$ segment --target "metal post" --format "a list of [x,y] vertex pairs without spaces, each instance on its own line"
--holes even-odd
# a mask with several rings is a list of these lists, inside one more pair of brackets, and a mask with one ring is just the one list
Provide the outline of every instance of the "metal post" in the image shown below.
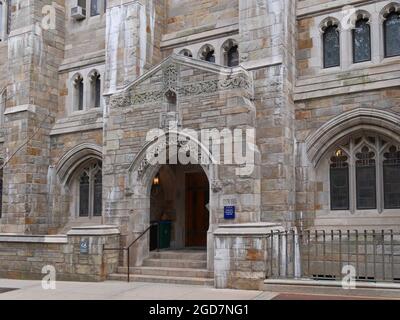
[[350,230],[347,230],[347,235],[348,251],[348,265],[350,265],[351,259],[351,246],[350,239],[351,235],[350,234]]
[[339,277],[341,276],[342,270],[342,232],[343,231],[339,230]]
[[278,278],[280,278],[281,274],[281,234],[282,233],[278,232]]
[[127,260],[128,269],[127,274],[128,284],[130,281],[130,249],[128,246],[127,251],[127,256],[128,262]]
[[367,239],[368,237],[367,230],[364,230],[364,251],[365,257],[364,261],[365,267],[365,280],[367,280],[368,276],[368,254]]
[[307,235],[308,241],[307,239],[308,244],[308,248],[307,252],[308,251],[307,255],[308,255],[307,263],[308,267],[308,277],[312,278],[311,277],[310,270],[310,246],[311,238],[311,234],[310,230],[307,231]]
[[355,231],[356,241],[356,273],[359,277],[359,259],[358,255],[359,251],[358,245],[359,247],[359,237],[358,230]]
[[373,235],[373,268],[374,280],[378,279],[377,278],[376,273],[376,234],[374,229],[372,233]]
[[270,258],[269,256],[270,260],[270,275],[272,278],[273,274],[273,243],[274,233],[275,232],[271,231],[271,247]]
[[297,277],[296,276],[295,270],[296,268],[296,258],[295,260],[296,253],[295,248],[296,250],[295,245],[295,240],[296,242],[295,235],[296,237],[295,232],[295,231],[293,228],[292,233],[292,251],[293,267],[293,271],[292,269],[293,274],[293,278]]
[[390,230],[390,239],[391,255],[391,271],[392,279],[391,279],[394,283],[394,241],[393,230]]
[[327,231],[323,230],[323,274],[325,278],[326,276],[326,246],[326,232]]
[[288,258],[288,232],[286,229],[285,234],[285,276],[288,277],[288,269],[289,265]]

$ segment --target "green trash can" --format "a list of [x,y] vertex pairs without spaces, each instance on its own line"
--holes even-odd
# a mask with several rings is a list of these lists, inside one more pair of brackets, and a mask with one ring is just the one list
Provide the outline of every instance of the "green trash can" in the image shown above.
[[172,225],[171,221],[160,221],[159,224],[159,249],[165,249],[170,248],[171,236],[171,225]]

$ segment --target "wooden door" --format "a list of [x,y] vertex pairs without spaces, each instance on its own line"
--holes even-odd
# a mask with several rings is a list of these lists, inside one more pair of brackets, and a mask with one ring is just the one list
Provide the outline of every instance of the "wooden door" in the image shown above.
[[209,226],[209,213],[206,206],[209,202],[209,185],[207,176],[201,172],[196,173],[187,173],[185,177],[185,185],[186,189],[185,196],[185,219],[186,247],[207,247],[207,233]]

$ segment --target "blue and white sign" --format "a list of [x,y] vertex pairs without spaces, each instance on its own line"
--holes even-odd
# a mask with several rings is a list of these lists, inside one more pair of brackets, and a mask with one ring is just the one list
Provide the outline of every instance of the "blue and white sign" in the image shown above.
[[228,220],[232,220],[235,219],[235,206],[224,206],[224,219]]
[[89,252],[89,239],[82,239],[80,242],[80,254],[88,254]]

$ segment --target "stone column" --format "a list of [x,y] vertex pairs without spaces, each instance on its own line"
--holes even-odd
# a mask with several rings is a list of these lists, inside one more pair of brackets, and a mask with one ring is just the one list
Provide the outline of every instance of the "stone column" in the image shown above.
[[162,19],[164,1],[155,3],[153,0],[142,0],[138,1],[124,0],[109,0],[107,4],[106,45],[106,80],[105,85],[106,91],[113,92],[118,88],[130,83],[145,73],[153,64],[153,58],[157,61],[161,60],[159,45],[161,38],[160,27],[157,28],[156,20]]
[[261,153],[261,221],[286,221],[290,223],[294,223],[295,197],[294,117],[294,104],[291,98],[295,73],[294,51],[295,47],[295,1],[285,0],[239,0],[239,7],[240,57],[242,66],[253,72],[255,94],[254,101],[257,110],[256,129],[256,141]]
[[[20,0],[11,2],[12,21],[10,34],[8,40],[8,74],[9,84],[7,88],[7,100],[5,114],[5,138],[4,147],[5,153],[3,215],[0,232],[12,232],[32,234],[36,233],[47,234],[51,216],[49,205],[47,180],[49,165],[50,143],[49,134],[58,103],[58,67],[63,59],[65,7],[50,0]],[[53,5],[55,16],[55,25],[46,25],[42,10],[45,5]]]

